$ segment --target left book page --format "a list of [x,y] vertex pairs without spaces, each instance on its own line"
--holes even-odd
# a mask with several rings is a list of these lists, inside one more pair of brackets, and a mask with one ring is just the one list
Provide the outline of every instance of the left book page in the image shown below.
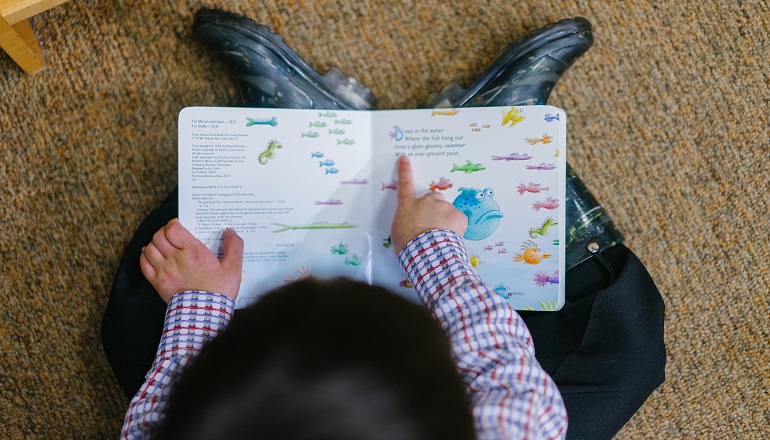
[[189,107],[182,110],[179,116],[179,221],[215,253],[221,256],[221,235],[226,227],[233,227],[245,240],[244,275],[236,307],[241,308],[253,302],[262,294],[285,283],[314,274],[321,274],[326,277],[343,276],[372,283],[370,226],[372,222],[371,195],[371,114],[367,112],[238,108]]

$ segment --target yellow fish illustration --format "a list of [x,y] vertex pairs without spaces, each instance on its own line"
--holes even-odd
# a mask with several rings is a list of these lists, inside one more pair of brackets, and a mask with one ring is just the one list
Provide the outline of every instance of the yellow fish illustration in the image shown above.
[[524,120],[525,116],[523,113],[516,108],[512,106],[506,113],[506,109],[501,109],[503,116],[503,120],[501,125],[505,125],[510,123],[510,127],[512,127]]
[[469,260],[473,268],[476,268],[481,262],[480,258],[476,255],[472,255]]
[[559,149],[557,149],[556,148],[555,153],[553,157],[559,157],[560,153]]
[[459,112],[453,109],[449,109],[447,110],[433,110],[431,116],[439,115],[446,116],[450,116],[458,114]]
[[528,144],[533,145],[540,143],[547,144],[551,143],[553,138],[547,135],[548,134],[543,134],[542,138],[525,138],[525,140]]

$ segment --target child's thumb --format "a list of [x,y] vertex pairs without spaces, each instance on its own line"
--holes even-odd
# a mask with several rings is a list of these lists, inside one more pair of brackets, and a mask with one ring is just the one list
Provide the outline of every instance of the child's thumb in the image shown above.
[[221,260],[222,265],[229,270],[240,272],[242,271],[244,244],[243,239],[237,234],[235,230],[231,228],[227,228],[223,234],[223,256]]

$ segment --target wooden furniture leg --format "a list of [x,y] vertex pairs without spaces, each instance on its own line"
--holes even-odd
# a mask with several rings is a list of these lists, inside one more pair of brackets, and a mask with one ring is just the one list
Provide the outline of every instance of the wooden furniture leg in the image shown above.
[[23,20],[11,25],[4,17],[0,16],[0,46],[26,73],[33,73],[38,71],[45,66],[44,58],[33,30],[28,20]]

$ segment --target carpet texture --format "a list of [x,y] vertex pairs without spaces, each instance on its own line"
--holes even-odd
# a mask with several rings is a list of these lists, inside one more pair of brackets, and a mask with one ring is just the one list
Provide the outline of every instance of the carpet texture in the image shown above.
[[99,326],[118,261],[136,226],[176,185],[176,113],[187,105],[238,105],[238,93],[223,63],[191,39],[192,14],[202,6],[219,6],[254,18],[278,31],[296,51],[321,72],[335,65],[368,85],[380,99],[380,109],[413,108],[453,79],[466,87],[511,42],[528,31],[565,17],[584,16],[594,24],[595,44],[561,79],[549,103],[564,108],[569,116],[569,160],[627,237],[626,243],[646,263],[666,302],[667,379],[617,437],[622,438],[767,438],[770,422],[770,340],[768,231],[769,185],[770,10],[766,1],[713,0],[608,2],[552,0],[544,2],[351,1],[339,0],[256,2],[74,0],[32,18],[49,66],[31,77],[0,53],[0,285],[0,438],[115,438],[127,406],[101,350]]

